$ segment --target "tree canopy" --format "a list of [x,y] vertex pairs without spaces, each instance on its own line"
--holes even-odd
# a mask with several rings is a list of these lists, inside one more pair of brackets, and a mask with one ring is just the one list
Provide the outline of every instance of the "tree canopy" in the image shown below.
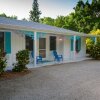
[[39,22],[40,14],[41,16],[41,11],[39,11],[39,7],[38,0],[34,0],[32,6],[32,10],[30,12],[30,20],[35,22]]
[[[52,25],[63,28],[70,29],[76,31],[87,33],[88,33],[92,30],[100,29],[100,0],[92,0],[92,1],[90,4],[88,0],[85,2],[82,1],[84,0],[80,0],[76,3],[78,4],[73,8],[74,10],[74,12],[66,16],[57,16],[57,18],[53,20],[48,20],[53,18],[48,17],[50,18],[45,20],[45,16],[44,19],[43,17],[41,23]],[[51,23],[53,24],[50,24]]]
[[8,16],[4,13],[2,13],[1,12],[0,17],[4,17],[13,19],[17,19],[17,16],[13,15],[12,16]]

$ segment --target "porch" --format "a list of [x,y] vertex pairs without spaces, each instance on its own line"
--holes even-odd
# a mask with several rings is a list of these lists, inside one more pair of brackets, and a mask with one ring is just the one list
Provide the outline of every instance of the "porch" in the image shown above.
[[[57,35],[53,33],[48,33],[38,32],[34,33],[33,31],[33,35],[29,35],[29,32],[25,31],[25,32],[22,32],[22,34],[24,33],[25,37],[26,37],[30,38],[31,42],[32,43],[28,43],[26,42],[30,40],[26,40],[25,46],[26,45],[26,49],[30,49],[30,58],[30,62],[27,66],[28,68],[32,68],[45,66],[49,65],[60,64],[64,63],[75,62],[85,60],[90,58],[86,58],[86,49],[85,40],[86,38],[84,37],[68,35]],[[61,60],[59,61],[55,60],[55,55],[54,57],[53,51],[56,51],[58,55],[62,55],[63,59],[63,61]],[[42,63],[41,61],[37,62],[37,57],[40,56],[41,54],[42,59]],[[30,44],[29,45],[28,47],[26,44]],[[32,40],[33,41],[33,45],[32,42]],[[29,48],[33,48],[31,49]]]
[[[90,59],[86,57],[86,46],[85,42],[86,38],[85,36],[74,35],[68,34],[64,35],[53,33],[36,32],[32,31],[18,30],[9,30],[10,37],[10,39],[6,38],[11,41],[11,44],[9,43],[11,46],[11,48],[9,48],[11,52],[12,53],[7,54],[7,61],[8,65],[7,69],[12,69],[14,63],[16,63],[16,54],[19,50],[28,49],[30,52],[29,59],[30,57],[30,63],[26,66],[29,68],[42,67],[42,66],[58,64],[73,62],[81,61],[83,60]],[[63,59],[63,61],[55,61],[55,57],[53,53],[53,51],[56,51],[58,55],[62,55]],[[5,40],[5,36],[8,31],[8,30],[2,30],[2,32],[0,33],[4,34],[2,38],[4,38],[1,40]],[[37,56],[40,56],[40,54],[42,58],[42,62],[37,62]],[[4,43],[3,44],[4,46],[2,47],[5,47]],[[4,49],[5,51],[5,48]]]
[[35,67],[34,63],[30,63],[26,66],[29,68],[36,68],[40,67],[49,66],[61,64],[70,63],[83,61],[93,59],[89,57],[83,57],[85,58],[81,57],[83,58],[70,59],[72,58],[58,62],[56,61],[51,61],[47,62],[49,61],[43,61],[42,63],[38,63]]

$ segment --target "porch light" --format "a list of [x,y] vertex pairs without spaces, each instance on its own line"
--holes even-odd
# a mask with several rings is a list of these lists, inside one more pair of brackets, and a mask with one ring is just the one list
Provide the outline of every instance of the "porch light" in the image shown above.
[[64,39],[60,38],[58,39],[61,41]]

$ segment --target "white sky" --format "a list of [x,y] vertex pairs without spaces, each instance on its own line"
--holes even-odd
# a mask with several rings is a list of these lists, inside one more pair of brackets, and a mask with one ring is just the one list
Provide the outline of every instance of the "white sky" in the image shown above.
[[[54,18],[55,18],[59,15],[66,15],[73,11],[73,8],[76,4],[78,0],[38,0],[39,4],[39,8],[42,13],[41,17],[45,17],[43,16],[48,17],[48,16]],[[29,12],[32,8],[32,6],[33,0],[0,0],[0,13],[5,13],[10,16],[13,15],[19,16],[18,17],[18,19],[27,18],[29,18]]]

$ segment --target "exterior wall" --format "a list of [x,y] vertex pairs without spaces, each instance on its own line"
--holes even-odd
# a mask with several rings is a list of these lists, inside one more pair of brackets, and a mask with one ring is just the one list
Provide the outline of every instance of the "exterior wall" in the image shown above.
[[[57,38],[56,43],[56,50],[59,55],[63,55],[63,56],[65,60],[70,58],[70,38],[66,36],[67,37],[63,36],[56,36],[56,40]],[[50,50],[50,42],[49,38],[51,35],[50,34],[46,34],[46,38],[45,36],[46,40],[46,56],[45,60],[55,61],[54,60],[53,52],[51,51]],[[61,37],[62,40],[60,40]],[[38,52],[37,55],[39,54]],[[53,35],[52,34],[52,36],[53,36]],[[55,36],[55,35],[54,34],[54,36]],[[38,48],[39,48],[39,47],[38,46]],[[38,51],[39,51],[39,50],[38,49]]]
[[65,38],[64,36],[64,53],[63,54],[64,60],[67,60],[71,58],[71,53],[70,49],[71,51],[70,42],[70,36],[66,36]]
[[[56,43],[56,50],[59,55],[63,55],[64,60],[74,59],[74,51],[71,51],[71,45],[70,36],[62,36],[56,35],[58,36],[55,35],[53,36],[56,36],[56,40],[57,38]],[[49,37],[54,35],[48,34],[47,33],[45,37],[46,39],[46,58],[43,59],[46,60],[54,61],[54,57],[52,51],[50,51],[50,42]],[[76,53],[75,58],[81,58],[86,56],[86,48],[85,37],[81,37],[81,49],[79,53]],[[37,55],[39,55],[39,38],[37,41],[37,48],[38,46],[37,51]],[[62,40],[60,40],[61,37]]]
[[[11,67],[13,63],[16,63],[16,53],[20,50],[24,50],[25,48],[25,35],[18,33],[17,33],[13,31],[11,33],[11,54],[7,54],[7,57],[8,61],[7,59],[8,65],[7,63],[8,67],[9,68],[13,68]],[[74,55],[74,53],[75,52],[71,51],[71,45],[70,36],[66,36],[55,35],[53,36],[56,36],[56,40],[57,38],[56,43],[57,43],[56,46],[56,50],[59,55],[63,55],[64,60],[66,60],[73,59]],[[46,38],[46,58],[43,59],[45,60],[54,61],[54,59],[52,51],[50,51],[50,42],[49,37],[52,36],[54,35],[48,34],[46,34],[45,37],[42,38]],[[77,52],[75,56],[77,58],[81,57],[85,57],[86,55],[86,50],[85,39],[83,36],[81,39],[81,44],[82,42],[81,46],[81,50],[78,54]],[[37,39],[37,57],[39,54],[39,39]],[[61,38],[62,40],[59,39]]]
[[19,33],[17,33],[13,31],[11,31],[11,54],[7,54],[7,62],[8,68],[11,68],[13,63],[17,62],[16,61],[16,53],[20,50],[26,49],[25,48],[25,35],[23,35]]
[[[54,61],[54,58],[53,53],[50,49],[50,42],[49,38],[51,35],[50,34],[46,34],[46,38],[45,36],[46,40],[46,58],[43,59],[45,60]],[[59,36],[56,36],[56,40],[57,38],[56,43],[56,49],[57,53],[63,55],[64,46],[63,41],[64,40],[60,41],[59,40]],[[53,35],[52,34],[52,36],[53,36]],[[54,36],[55,36],[55,35],[54,34]]]

